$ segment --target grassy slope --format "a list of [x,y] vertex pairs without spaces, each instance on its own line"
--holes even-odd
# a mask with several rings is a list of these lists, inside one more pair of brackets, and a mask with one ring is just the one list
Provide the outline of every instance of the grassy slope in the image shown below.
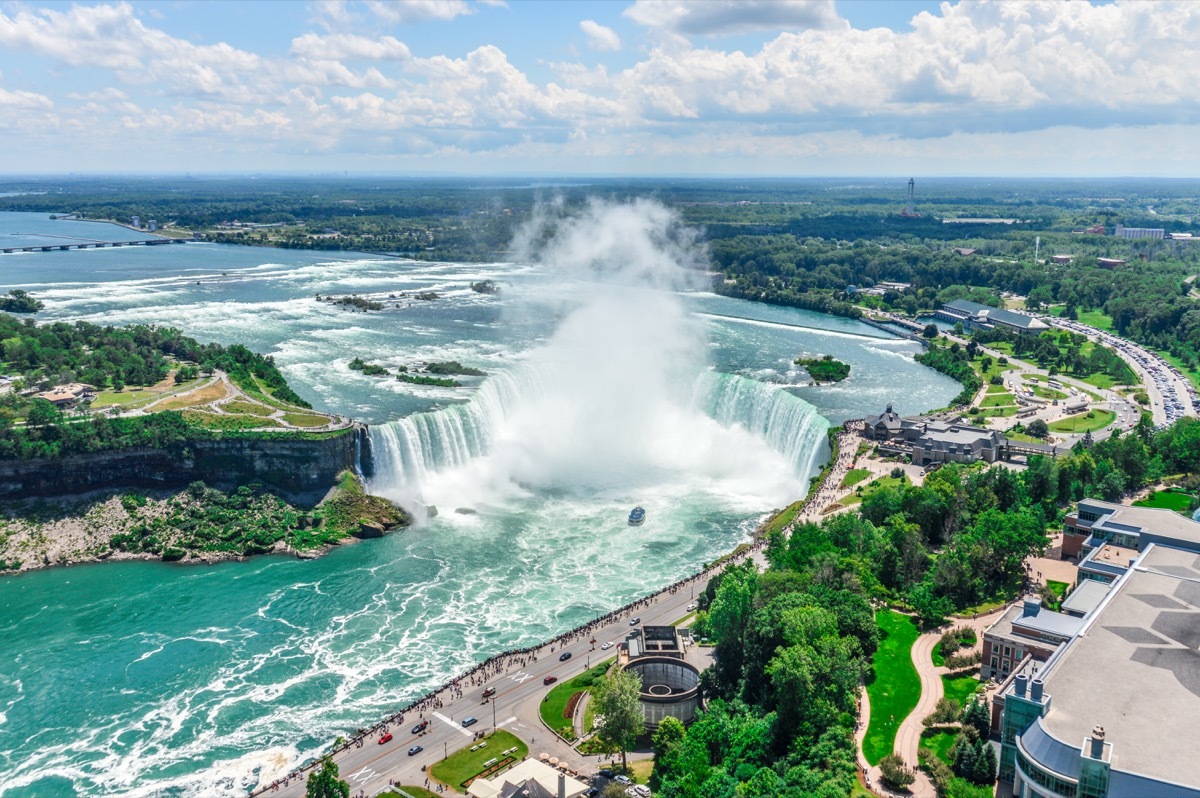
[[876,621],[881,633],[881,640],[872,662],[873,675],[867,686],[871,709],[868,730],[863,741],[864,756],[873,766],[893,750],[897,729],[904,719],[916,707],[921,691],[919,678],[911,659],[911,649],[919,634],[913,618],[891,611],[882,611],[876,614]]
[[486,746],[473,751],[468,746],[455,752],[445,759],[433,765],[429,772],[440,781],[456,789],[461,789],[464,782],[480,774],[484,769],[484,762],[501,756],[501,752],[514,746],[519,749],[512,755],[518,763],[528,754],[528,745],[512,734],[503,730],[496,730],[485,738]]

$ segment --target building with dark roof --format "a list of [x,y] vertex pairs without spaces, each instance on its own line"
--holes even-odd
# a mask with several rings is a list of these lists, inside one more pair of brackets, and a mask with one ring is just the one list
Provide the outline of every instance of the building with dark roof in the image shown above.
[[919,432],[923,426],[922,422],[918,419],[910,419],[901,417],[893,411],[893,406],[889,403],[884,412],[878,415],[867,417],[865,421],[864,434],[867,439],[878,441],[888,441],[905,438],[909,431]]
[[1007,438],[998,431],[958,423],[930,422],[912,442],[911,462],[922,466],[952,462],[959,463],[972,463],[980,461],[991,463],[1007,457]]
[[1012,311],[992,307],[967,300],[957,300],[943,304],[935,313],[935,317],[953,323],[962,323],[965,329],[992,329],[997,327],[1024,334],[1037,334],[1050,328],[1047,324],[1034,317]]

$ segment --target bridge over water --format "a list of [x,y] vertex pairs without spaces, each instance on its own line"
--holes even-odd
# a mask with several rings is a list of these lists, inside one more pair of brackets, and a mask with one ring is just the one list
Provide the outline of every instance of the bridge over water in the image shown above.
[[15,246],[11,247],[0,245],[0,252],[7,254],[33,252],[40,252],[63,251],[74,249],[87,249],[110,248],[134,246],[153,246],[188,243],[186,239],[156,238],[143,240],[110,242],[106,241],[74,241],[70,243],[39,244],[27,246]]

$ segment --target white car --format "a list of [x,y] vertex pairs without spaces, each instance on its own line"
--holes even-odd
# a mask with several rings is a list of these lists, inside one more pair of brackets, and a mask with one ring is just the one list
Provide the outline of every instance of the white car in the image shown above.
[[698,602],[693,602],[688,604],[686,608],[687,611],[694,611],[698,609]]
[[613,645],[614,644],[610,641],[602,644],[601,647],[602,650],[606,650],[610,649]]

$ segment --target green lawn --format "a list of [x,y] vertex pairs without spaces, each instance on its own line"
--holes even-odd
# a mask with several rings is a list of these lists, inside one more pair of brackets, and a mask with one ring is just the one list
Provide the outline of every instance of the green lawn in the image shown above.
[[378,798],[405,798],[405,794],[410,798],[438,798],[438,794],[419,786],[408,785],[404,785],[396,789],[388,790],[378,794]]
[[1095,409],[1088,412],[1065,418],[1050,424],[1049,429],[1054,432],[1079,433],[1099,430],[1111,424],[1116,419],[1116,412],[1104,409]]
[[942,730],[926,730],[922,733],[920,747],[928,748],[940,759],[947,764],[952,764],[949,757],[950,751],[958,735],[958,731]]
[[1007,393],[1007,389],[1002,385],[988,385],[986,389],[986,394],[990,395],[992,394]]
[[1186,512],[1189,508],[1194,497],[1190,494],[1174,490],[1156,492],[1146,499],[1134,502],[1134,506],[1169,509],[1178,512]]
[[994,407],[987,407],[975,415],[982,418],[1003,417],[1014,416],[1019,410],[1018,406],[1013,405],[1008,406]]
[[848,471],[842,482],[841,487],[846,488],[852,487],[870,476],[872,472],[868,469],[855,468]]
[[966,675],[957,677],[942,676],[944,695],[957,701],[964,706],[975,693],[981,684],[977,676],[973,675]]
[[484,762],[494,758],[503,759],[502,751],[515,746],[518,750],[509,755],[519,762],[528,755],[528,746],[513,734],[503,730],[497,730],[488,735],[480,742],[487,743],[472,752],[471,748],[480,744],[474,743],[453,753],[447,758],[433,765],[429,771],[433,777],[455,789],[461,789],[469,779],[473,779],[485,770]]
[[1101,373],[1096,373],[1091,375],[1082,377],[1075,378],[1101,389],[1110,389],[1117,384],[1115,380],[1107,374]]
[[1052,400],[1062,400],[1067,398],[1068,394],[1065,392],[1038,385],[1032,389],[1034,394],[1039,397]]
[[1078,322],[1107,332],[1113,331],[1112,318],[1100,310],[1091,310],[1078,312]]
[[571,721],[562,715],[573,693],[586,691],[598,680],[602,678],[615,658],[609,658],[586,671],[557,685],[551,689],[540,705],[539,711],[542,719],[550,728],[557,730],[571,727]]
[[860,502],[864,498],[874,492],[884,487],[898,487],[901,483],[901,478],[894,478],[889,476],[879,478],[874,480],[863,488],[861,494],[855,493],[848,496],[841,500],[840,503],[847,506]]
[[989,392],[979,406],[983,408],[988,408],[1012,405],[1016,404],[1012,394],[1007,392],[997,393],[991,393],[989,388]]
[[921,691],[919,678],[911,659],[911,648],[920,634],[913,618],[891,611],[881,611],[875,615],[881,635],[879,646],[873,658],[872,673],[868,678],[867,688],[871,711],[868,729],[863,741],[863,753],[868,762],[874,765],[893,750],[897,729],[907,715],[916,707]]
[[1021,432],[1013,431],[1012,429],[1004,431],[1004,435],[1008,438],[1014,440],[1032,443],[1045,443],[1045,441]]

